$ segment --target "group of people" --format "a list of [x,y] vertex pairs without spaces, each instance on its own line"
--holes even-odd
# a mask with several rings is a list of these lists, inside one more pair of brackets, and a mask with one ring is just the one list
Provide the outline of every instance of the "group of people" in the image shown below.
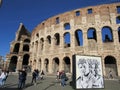
[[[23,70],[19,70],[19,79],[18,77],[19,81],[18,84],[18,88],[21,89],[25,87],[25,83],[27,78],[26,79],[27,75],[27,72],[25,68],[21,69]],[[31,86],[32,84],[36,85],[37,84],[37,80],[38,78],[43,79],[44,71],[42,69],[41,73],[38,69],[35,69],[32,73],[32,77]]]
[[3,87],[7,79],[9,72],[8,70],[2,70],[1,74],[0,75],[0,87]]
[[65,71],[63,69],[61,72],[57,71],[56,78],[56,80],[60,81],[60,85],[64,87],[66,84],[67,79],[68,81],[68,77],[66,75]]
[[37,69],[35,69],[32,73],[32,79],[31,84],[37,85],[36,84],[38,83],[35,81],[38,81],[36,80],[40,78],[42,80],[45,78],[43,77],[45,74],[43,70],[41,72]]

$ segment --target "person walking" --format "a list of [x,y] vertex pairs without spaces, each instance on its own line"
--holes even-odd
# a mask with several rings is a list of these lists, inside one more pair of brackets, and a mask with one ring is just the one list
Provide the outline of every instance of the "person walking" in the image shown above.
[[4,86],[6,78],[6,71],[2,70],[2,72],[0,76],[0,85],[1,87]]
[[36,81],[37,77],[37,73],[35,69],[32,74],[32,79],[31,84],[37,85],[35,84],[37,84]]
[[66,80],[65,82],[66,76],[66,75],[65,71],[62,71],[60,76],[61,82],[61,86],[65,87],[64,86],[66,85]]

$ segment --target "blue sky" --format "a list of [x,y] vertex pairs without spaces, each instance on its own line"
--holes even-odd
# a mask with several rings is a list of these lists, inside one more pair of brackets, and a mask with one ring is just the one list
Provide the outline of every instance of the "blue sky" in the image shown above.
[[2,7],[1,5],[0,12],[0,56],[6,56],[7,52],[8,54],[10,50],[10,44],[15,38],[15,34],[18,29],[20,23],[23,23],[27,29],[31,32],[38,24],[46,19],[58,14],[64,13],[64,12],[72,10],[83,7],[90,6],[98,4],[109,3],[116,2],[120,2],[120,0],[3,0]]

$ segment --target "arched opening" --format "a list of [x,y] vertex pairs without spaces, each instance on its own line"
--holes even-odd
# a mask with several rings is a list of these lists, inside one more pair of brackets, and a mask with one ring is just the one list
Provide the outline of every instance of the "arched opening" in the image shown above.
[[59,33],[57,33],[54,35],[56,42],[55,40],[55,45],[59,45],[60,43],[60,37]]
[[48,44],[51,44],[51,36],[47,36],[47,40]]
[[69,30],[71,28],[69,23],[65,23],[64,26],[64,30]]
[[53,60],[53,71],[54,73],[58,71],[59,71],[59,58],[55,57]]
[[17,54],[19,52],[20,44],[18,43],[16,43],[14,47],[14,48],[13,52]]
[[16,70],[17,62],[17,58],[18,60],[17,56],[12,56],[10,61],[9,68],[10,71],[15,72]]
[[30,43],[30,40],[29,39],[25,39],[24,42],[26,43]]
[[88,39],[93,39],[97,41],[96,30],[93,28],[89,28],[87,34]]
[[118,37],[120,43],[120,26],[118,29]]
[[60,22],[59,17],[57,17],[56,20],[56,24],[59,24]]
[[41,50],[43,50],[44,44],[44,39],[42,37],[40,40],[40,46]]
[[47,72],[48,72],[49,60],[47,59],[45,59],[44,63],[46,73]]
[[28,65],[29,61],[29,55],[27,54],[26,53],[23,57],[23,62],[22,63],[23,67]]
[[106,26],[102,28],[102,41],[105,42],[113,42],[113,34],[111,28],[107,26]]
[[111,70],[113,74],[113,77],[119,76],[118,75],[116,61],[116,59],[112,56],[106,56],[105,59],[104,63],[105,65],[106,76],[109,76],[109,71]]
[[37,54],[38,50],[38,39],[35,43],[35,51]]
[[68,32],[67,31],[64,35],[64,46],[65,48],[70,47],[70,33]]
[[117,17],[116,18],[116,24],[120,24],[120,16],[119,16]]
[[41,63],[41,59],[39,59],[38,64],[39,67],[38,68],[39,71],[41,71],[41,65],[42,67]]
[[78,46],[83,46],[83,35],[82,30],[79,29],[75,31],[75,45]]
[[29,44],[28,46],[27,44],[23,46],[23,51],[29,51]]
[[70,73],[70,67],[71,63],[70,62],[70,58],[68,57],[66,57],[62,60],[64,60],[64,69],[66,73]]

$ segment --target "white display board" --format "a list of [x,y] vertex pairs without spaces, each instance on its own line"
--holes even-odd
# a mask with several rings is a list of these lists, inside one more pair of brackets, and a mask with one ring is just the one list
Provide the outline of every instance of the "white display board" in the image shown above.
[[75,55],[76,63],[75,62],[76,66],[75,64],[76,68],[76,87],[77,89],[90,88],[104,88],[104,83],[102,69],[101,57],[93,56],[85,56]]

